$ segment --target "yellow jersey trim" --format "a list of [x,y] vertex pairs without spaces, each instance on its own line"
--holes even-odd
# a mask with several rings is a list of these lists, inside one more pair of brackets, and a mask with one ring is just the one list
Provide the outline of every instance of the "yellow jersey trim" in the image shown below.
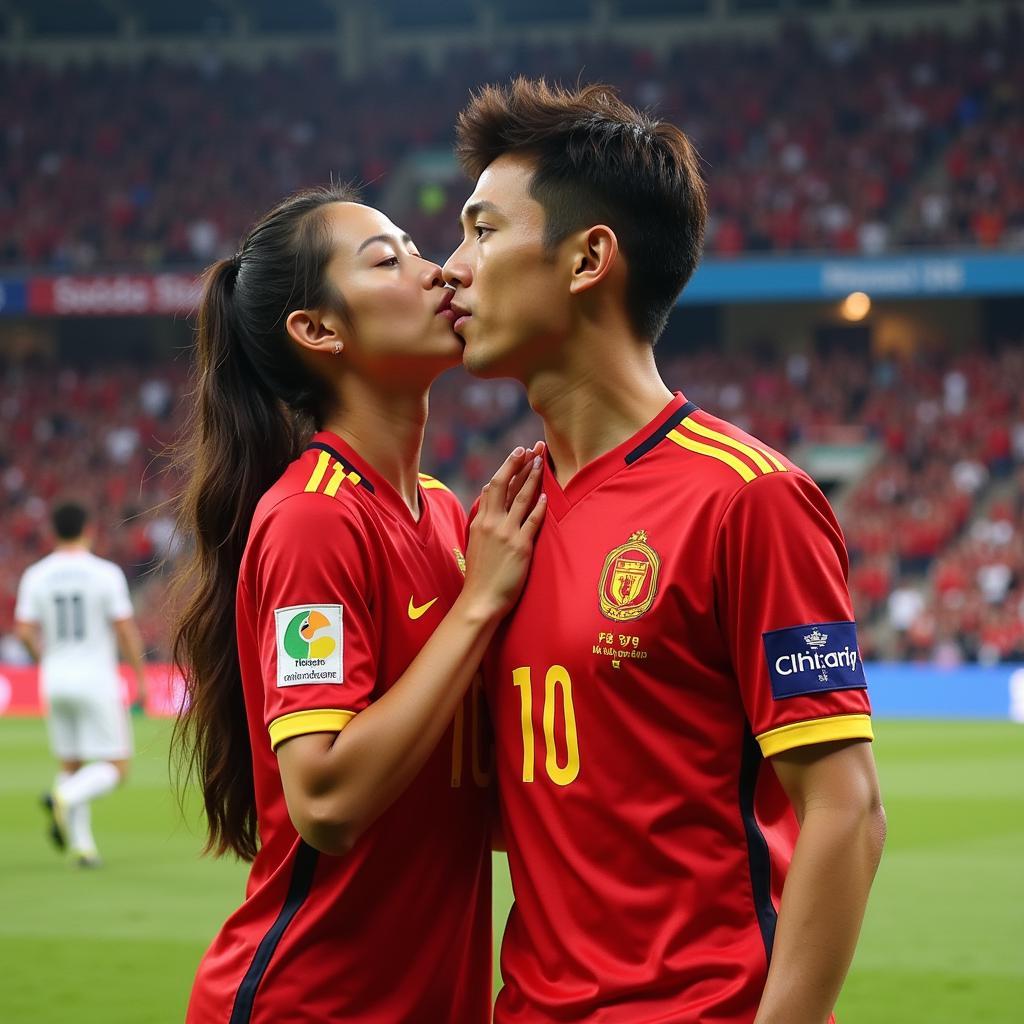
[[424,490],[439,489],[449,491],[450,489],[442,482],[426,474],[419,473],[419,481],[420,485]]
[[333,473],[330,480],[325,487],[323,493],[328,496],[335,496],[346,474],[345,468],[339,462],[335,462],[333,466]]
[[680,446],[695,453],[703,455],[719,460],[735,471],[745,482],[749,482],[757,476],[756,472],[734,455],[687,437],[674,429],[668,432],[667,437]]
[[788,468],[773,454],[767,449],[758,447],[757,450],[774,464],[778,471],[783,472],[789,472]]
[[782,464],[773,459],[774,467],[766,460],[767,453],[759,449],[700,424],[691,415],[683,419],[681,425],[697,435],[710,439],[735,450],[749,458],[762,473],[771,473],[776,471],[776,466],[779,471],[786,471]]
[[309,478],[304,488],[305,492],[313,492],[317,491],[325,476],[331,460],[330,454],[325,451],[320,451],[316,465]]
[[828,742],[853,739],[874,740],[870,717],[866,714],[847,714],[793,723],[760,734],[756,738],[764,756],[769,757],[794,748]]
[[283,715],[269,724],[269,732],[272,751],[285,740],[301,735],[325,732],[340,732],[356,714],[352,711],[337,709],[320,709],[299,711]]

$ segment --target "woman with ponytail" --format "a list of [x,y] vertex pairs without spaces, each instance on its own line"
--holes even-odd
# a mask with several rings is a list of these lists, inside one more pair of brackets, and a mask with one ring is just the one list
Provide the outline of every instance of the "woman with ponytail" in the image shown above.
[[178,582],[186,597],[174,631],[174,657],[186,681],[187,701],[177,726],[176,747],[201,787],[208,823],[208,850],[252,861],[245,901],[224,925],[200,964],[187,1016],[190,1024],[289,1024],[295,1022],[473,1024],[490,1020],[490,913],[487,752],[479,687],[472,684],[488,640],[519,595],[546,504],[539,491],[539,449],[513,452],[483,491],[464,557],[465,513],[444,485],[418,472],[430,383],[462,357],[439,267],[421,258],[407,235],[344,188],[303,191],[281,203],[252,229],[237,254],[208,270],[198,320],[196,407],[183,449],[188,474],[180,520],[195,549]]

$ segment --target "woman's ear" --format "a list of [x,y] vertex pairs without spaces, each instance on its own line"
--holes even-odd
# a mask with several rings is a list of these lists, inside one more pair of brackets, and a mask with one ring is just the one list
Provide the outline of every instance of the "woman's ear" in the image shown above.
[[309,351],[319,353],[340,354],[344,346],[344,341],[334,321],[322,319],[316,311],[304,310],[295,310],[286,318],[286,328],[290,336],[300,345]]

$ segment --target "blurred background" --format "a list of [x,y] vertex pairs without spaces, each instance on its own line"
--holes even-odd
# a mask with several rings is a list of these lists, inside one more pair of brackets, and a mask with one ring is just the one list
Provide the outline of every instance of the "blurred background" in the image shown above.
[[[471,188],[452,159],[453,122],[473,87],[521,73],[572,83],[602,81],[691,134],[703,158],[712,212],[705,257],[656,348],[665,380],[709,411],[739,424],[806,467],[834,502],[851,554],[850,582],[878,720],[878,753],[891,834],[859,952],[840,1005],[843,1023],[1016,1021],[1024,995],[1024,747],[1024,647],[1024,4],[994,0],[451,0],[440,6],[409,0],[0,0],[0,906],[0,959],[10,967],[3,1020],[127,1024],[179,1020],[200,953],[243,890],[241,865],[197,861],[197,831],[186,831],[167,780],[167,719],[138,721],[139,755],[129,787],[96,809],[109,868],[82,879],[44,849],[35,796],[52,778],[32,669],[12,634],[15,587],[24,568],[49,550],[48,508],[59,496],[86,500],[95,514],[98,552],[127,571],[154,675],[150,712],[174,710],[167,669],[167,570],[182,553],[169,503],[179,488],[166,456],[191,402],[188,383],[198,272],[235,249],[248,224],[290,190],[331,179],[356,182],[438,262],[458,242],[457,213]],[[435,386],[422,468],[446,481],[468,505],[508,449],[541,436],[517,384],[474,381],[454,370]],[[494,920],[499,934],[511,895],[499,861]]]
[[[85,497],[97,513],[100,552],[128,571],[152,659],[166,658],[164,558],[178,549],[166,503],[177,487],[164,455],[185,411],[196,272],[231,251],[252,220],[290,190],[331,178],[354,181],[441,262],[458,241],[457,215],[468,189],[451,155],[453,121],[472,87],[517,73],[615,84],[628,100],[684,127],[703,156],[712,212],[705,259],[657,348],[668,384],[786,452],[819,480],[837,509],[852,556],[851,582],[866,657],[987,663],[1024,661],[1024,130],[1024,26],[1020,4],[986,0],[900,3],[871,0],[540,0],[360,3],[343,0],[179,0],[174,3],[3,0],[0,20],[0,661],[17,664],[25,655],[10,635],[16,579],[47,547],[47,508],[58,495]],[[469,502],[507,447],[539,435],[515,384],[472,382],[458,371],[437,386],[423,463]]]

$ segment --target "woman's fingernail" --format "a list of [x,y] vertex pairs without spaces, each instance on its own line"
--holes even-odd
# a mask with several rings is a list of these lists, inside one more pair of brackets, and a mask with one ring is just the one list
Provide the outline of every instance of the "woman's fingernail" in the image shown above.
[[512,452],[512,456],[518,457],[524,454],[524,449],[520,446],[515,448]]
[[535,471],[539,469],[542,463],[541,457],[535,457],[533,461],[533,470]]

